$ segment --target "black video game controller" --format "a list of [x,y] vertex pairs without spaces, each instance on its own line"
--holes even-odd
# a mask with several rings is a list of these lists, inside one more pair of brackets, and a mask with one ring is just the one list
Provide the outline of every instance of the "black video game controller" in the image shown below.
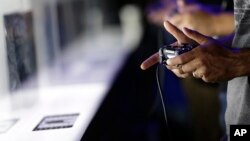
[[159,52],[160,64],[167,65],[166,63],[167,59],[172,58],[179,55],[187,52],[192,50],[192,49],[196,47],[196,46],[190,44],[184,43],[185,44],[177,45],[168,45],[164,46],[158,50],[160,51]]

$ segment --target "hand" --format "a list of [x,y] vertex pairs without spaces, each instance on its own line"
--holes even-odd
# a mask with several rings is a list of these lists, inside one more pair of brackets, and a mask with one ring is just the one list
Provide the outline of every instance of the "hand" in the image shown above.
[[[185,78],[192,75],[197,78],[200,78],[206,82],[215,82],[227,80],[231,79],[238,75],[238,71],[231,66],[237,64],[236,60],[240,60],[236,56],[234,52],[228,48],[224,47],[220,42],[210,37],[201,34],[195,31],[185,28],[184,28],[183,32],[169,22],[165,22],[164,25],[167,31],[168,31],[176,38],[179,43],[197,43],[200,45],[191,51],[178,56],[167,60],[167,68],[174,72],[178,77]],[[160,54],[156,53],[150,57],[141,64],[141,68],[144,70],[159,62],[159,55]],[[176,67],[180,65],[182,67]]]
[[185,28],[184,27],[184,32],[186,36],[200,44],[201,45],[197,47],[191,51],[178,56],[167,60],[168,68],[169,69],[176,73],[174,70],[176,65],[178,65],[182,64],[182,69],[183,73],[186,73],[193,74],[194,77],[199,78],[206,82],[217,82],[222,81],[229,80],[237,76],[237,73],[232,65],[237,64],[236,61],[237,60],[234,52],[228,48],[224,47],[220,42],[210,37],[206,36],[203,35],[195,31]]
[[[149,21],[150,22],[157,25],[162,26],[162,23],[168,19],[168,18],[173,16],[177,12],[181,10],[180,8],[179,8],[183,3],[190,3],[194,1],[192,0],[175,0],[177,1],[171,0],[160,0],[160,2],[158,3],[154,3],[148,6],[147,11],[147,17]],[[179,5],[179,7],[177,5],[178,3]],[[191,8],[191,7],[192,6],[188,7]]]
[[187,27],[194,30],[198,31],[203,34],[213,36],[217,34],[216,27],[216,22],[214,21],[215,17],[215,14],[207,10],[205,10],[204,6],[197,4],[186,4],[185,1],[181,0],[177,0],[177,5],[179,13],[177,13],[173,16],[168,19],[168,20],[180,29],[184,28],[182,27]]
[[[180,30],[169,22],[167,20],[165,23],[164,21],[164,26],[166,30],[174,36],[177,40],[177,42],[173,44],[187,43],[193,44],[197,44],[196,42],[188,37]],[[158,52],[156,53],[150,57],[141,64],[141,68],[144,70],[148,69],[150,67],[159,62],[159,56]],[[185,78],[186,77],[190,75],[191,74],[185,73],[183,73],[182,69],[179,67],[175,67],[174,69],[173,65],[171,70],[177,75],[177,76]]]
[[148,6],[147,11],[147,15],[148,21],[156,25],[161,26],[162,26],[162,24],[167,18],[168,17],[173,14],[177,7],[176,4],[176,2],[172,0],[163,0],[158,3],[154,3]]

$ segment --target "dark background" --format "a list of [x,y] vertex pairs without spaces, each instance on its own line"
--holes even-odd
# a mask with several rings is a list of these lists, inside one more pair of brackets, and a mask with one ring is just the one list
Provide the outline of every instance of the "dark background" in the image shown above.
[[[156,66],[146,71],[142,71],[139,67],[142,61],[154,53],[164,44],[170,44],[175,40],[161,27],[156,26],[148,22],[145,11],[142,18],[144,31],[142,40],[136,50],[130,54],[121,71],[118,75],[101,107],[92,121],[82,138],[82,141],[162,141],[171,140],[175,141],[180,140],[201,141],[217,141],[224,134],[224,130],[220,124],[219,118],[220,108],[220,103],[218,95],[218,84],[211,85],[195,79],[179,79],[164,67],[160,67],[161,84],[163,88],[165,104],[167,110],[168,120],[168,127],[166,126],[157,87],[155,74]],[[125,4],[136,4],[143,12],[147,8],[148,4],[155,2],[151,0],[105,0],[100,6],[104,13],[104,23],[108,25],[119,25],[120,23],[118,12]],[[210,1],[202,0],[201,3],[212,4],[220,6],[221,2],[216,0]]]

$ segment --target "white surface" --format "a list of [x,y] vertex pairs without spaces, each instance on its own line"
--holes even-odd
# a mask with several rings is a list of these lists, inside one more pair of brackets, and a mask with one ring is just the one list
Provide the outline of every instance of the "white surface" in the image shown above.
[[[0,98],[0,121],[11,119],[20,119],[7,133],[0,134],[0,141],[15,141],[19,140],[26,141],[79,141],[84,133],[91,120],[98,109],[117,73],[123,64],[124,60],[131,49],[121,46],[120,31],[116,29],[111,29],[106,31],[105,31],[94,38],[90,37],[84,37],[71,44],[69,49],[65,51],[60,58],[61,62],[57,62],[50,68],[44,69],[39,77],[46,78],[41,80],[40,79],[42,85],[36,90],[22,90],[9,96],[7,96]],[[62,114],[72,114],[74,113],[78,113],[80,114],[72,128],[68,128],[55,130],[37,131],[32,131],[41,120],[46,116]],[[38,79],[35,79],[26,84],[28,85]]]
[[[50,68],[44,68],[44,60],[47,56],[42,49],[46,46],[44,36],[43,19],[38,19],[44,16],[42,13],[34,13],[37,18],[35,25],[36,29],[36,41],[38,49],[42,55],[38,57],[39,71],[39,75],[35,77],[26,84],[28,87],[37,81],[39,85],[38,89],[28,90],[21,90],[11,95],[2,95],[3,91],[7,91],[7,66],[6,51],[4,45],[0,49],[0,66],[2,66],[0,72],[0,78],[4,81],[0,81],[0,122],[11,119],[19,119],[16,124],[4,133],[0,133],[0,141],[79,141],[104,98],[117,73],[123,64],[125,58],[132,48],[125,48],[129,43],[125,44],[120,30],[116,28],[108,29],[107,28],[98,30],[98,33],[85,34],[76,41],[69,45],[69,49],[62,53],[58,53],[56,61]],[[37,131],[32,131],[42,119],[46,116],[62,114],[72,114],[76,112],[80,114],[72,128],[68,128],[55,130]],[[29,3],[23,2],[29,0],[1,0],[0,11],[1,16],[7,13],[16,11],[29,9]],[[0,18],[0,44],[5,45],[4,31],[2,18]],[[51,0],[43,0],[42,4]],[[19,7],[23,5],[21,9]]]
[[[1,118],[10,119],[15,118],[19,120],[9,131],[0,135],[0,141],[15,141],[19,140],[24,141],[49,141],[62,140],[69,141],[80,140],[81,136],[85,130],[99,105],[100,104],[106,90],[104,85],[100,84],[87,84],[85,85],[79,85],[59,87],[49,88],[43,89],[35,93],[39,93],[39,98],[35,97],[34,96],[34,91],[29,91],[25,92],[25,95],[16,95],[8,99],[1,100],[1,111],[6,111],[8,115],[1,113]],[[72,113],[78,113],[80,114],[72,128],[68,128],[55,130],[35,131],[31,131],[36,127],[36,125],[40,122],[44,116],[53,115],[68,114]],[[10,106],[7,112],[6,110],[6,106]]]

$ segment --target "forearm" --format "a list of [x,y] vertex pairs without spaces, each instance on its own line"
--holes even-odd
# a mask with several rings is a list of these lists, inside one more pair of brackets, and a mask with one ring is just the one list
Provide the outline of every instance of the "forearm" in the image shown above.
[[234,33],[231,34],[225,37],[219,39],[220,42],[225,46],[229,48],[230,48],[231,52],[230,58],[232,62],[231,66],[232,66],[229,70],[233,77],[248,76],[250,76],[250,66],[249,68],[250,60],[250,48],[240,48],[242,49],[236,48],[232,48],[232,42],[234,37]]
[[235,27],[234,26],[234,16],[232,12],[221,12],[223,13],[216,14],[212,16],[212,25],[214,28],[215,35],[220,36],[224,36],[232,33],[233,32]]
[[232,60],[231,68],[228,70],[230,70],[233,77],[248,76],[250,76],[250,66],[249,68],[250,60],[250,48],[238,49],[231,48],[233,39],[234,37],[234,33],[232,33],[234,30],[234,18],[233,13],[222,13],[215,16],[214,21],[215,22],[217,23],[215,27],[215,32],[216,30],[217,35],[221,35],[223,36],[227,34],[231,34],[218,40],[225,46],[230,48],[232,51],[231,57],[230,57]]

